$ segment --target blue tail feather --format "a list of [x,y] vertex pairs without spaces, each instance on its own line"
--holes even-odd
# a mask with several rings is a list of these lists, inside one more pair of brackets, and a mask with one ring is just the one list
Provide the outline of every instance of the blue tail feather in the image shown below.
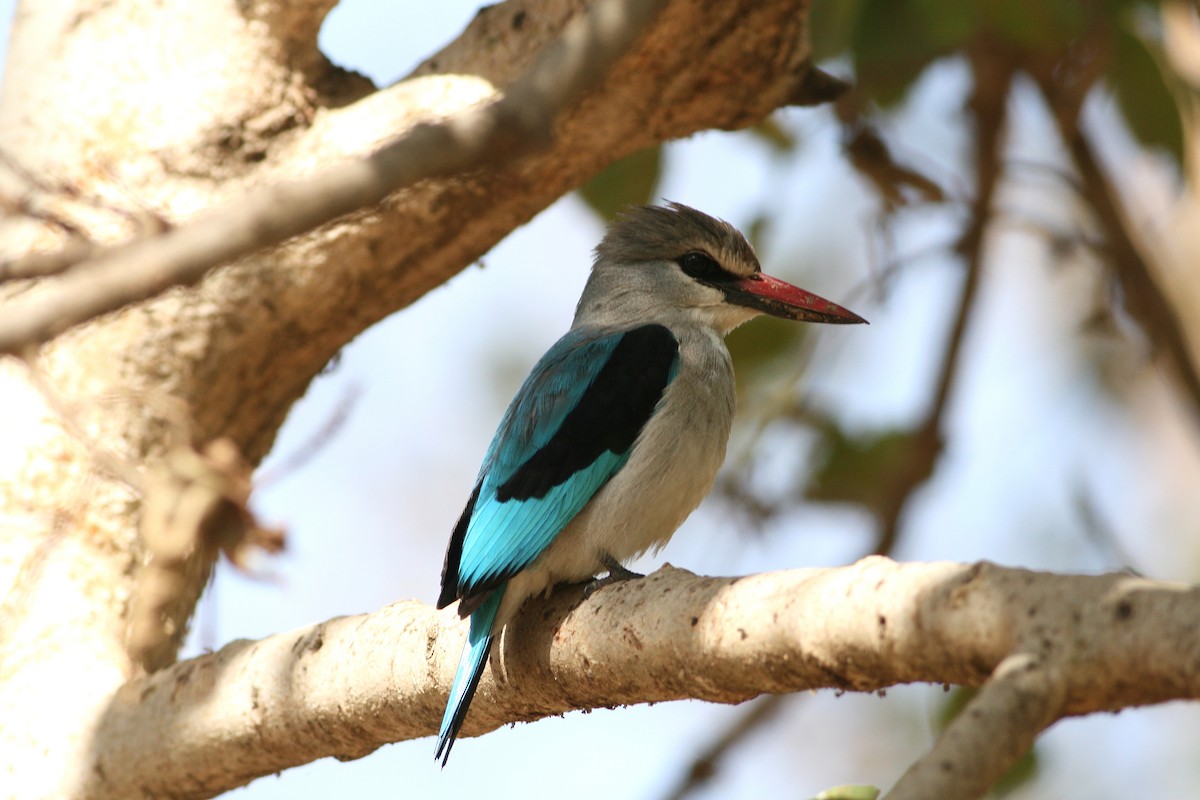
[[435,760],[440,757],[444,768],[464,720],[486,664],[493,640],[493,626],[506,586],[500,586],[471,614],[468,641],[459,662],[439,732],[435,754]]

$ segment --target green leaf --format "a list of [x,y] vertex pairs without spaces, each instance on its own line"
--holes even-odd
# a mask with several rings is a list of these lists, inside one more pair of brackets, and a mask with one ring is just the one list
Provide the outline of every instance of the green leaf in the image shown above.
[[1102,13],[1091,5],[1072,0],[986,0],[981,6],[982,15],[990,32],[1003,41],[1020,48],[1045,52],[1064,50],[1086,30],[1090,14]]
[[976,29],[975,3],[963,3],[959,0],[863,0],[850,41],[850,48],[858,87],[883,107],[898,103],[930,64],[959,48]]
[[761,317],[737,328],[725,340],[736,367],[736,375],[740,385],[768,371],[784,356],[795,351],[805,332],[804,326],[793,322],[770,317]]
[[797,143],[796,136],[790,131],[782,127],[774,116],[770,116],[758,124],[748,129],[748,133],[767,144],[774,150],[781,153],[789,153],[795,150]]
[[810,12],[810,38],[812,45],[812,57],[814,61],[821,62],[842,55],[851,45],[862,12],[863,0],[818,0],[812,4]]
[[662,146],[654,146],[633,153],[611,164],[581,187],[579,191],[585,202],[604,220],[611,219],[626,206],[647,204],[653,200],[661,174]]
[[993,792],[995,797],[1004,797],[1014,792],[1028,784],[1037,776],[1040,766],[1036,745],[1021,756],[999,780],[993,785]]
[[760,261],[766,260],[766,256],[764,244],[766,236],[774,222],[768,214],[759,213],[750,220],[744,228],[746,238],[759,256]]
[[946,52],[963,47],[967,41],[976,35],[981,22],[977,2],[964,2],[960,0],[908,0],[914,4],[915,13],[919,15],[926,30],[928,38],[934,47]]
[[868,785],[841,785],[822,791],[811,800],[876,800],[880,795],[880,790],[876,787]]
[[1161,54],[1151,49],[1151,45],[1124,26],[1114,30],[1112,57],[1107,76],[1119,109],[1133,135],[1144,145],[1162,149],[1181,165],[1183,156],[1183,131],[1179,108],[1165,72],[1160,66]]
[[812,472],[804,492],[806,498],[820,502],[849,503],[861,506],[881,520],[892,519],[913,489],[931,476],[940,451],[940,442],[926,430],[894,430],[848,435],[833,419],[817,416],[814,427],[821,437],[812,457]]

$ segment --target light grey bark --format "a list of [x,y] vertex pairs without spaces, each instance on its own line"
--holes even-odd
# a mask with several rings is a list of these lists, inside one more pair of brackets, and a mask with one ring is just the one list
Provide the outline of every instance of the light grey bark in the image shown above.
[[[846,568],[797,570],[733,578],[707,578],[666,566],[647,578],[607,587],[583,601],[577,586],[533,602],[497,644],[462,732],[470,737],[519,720],[532,720],[577,709],[691,698],[734,704],[765,692],[792,692],[822,688],[873,692],[908,681],[984,686],[932,750],[893,787],[895,798],[972,797],[981,795],[1025,750],[1042,728],[1065,716],[1200,696],[1200,640],[1190,634],[1200,613],[1200,589],[1122,575],[1063,576],[977,564],[900,564],[874,556]],[[204,797],[319,756],[360,757],[387,743],[436,733],[466,631],[451,608],[441,612],[407,600],[371,614],[340,618],[255,642],[242,641],[124,685],[103,718],[88,795]],[[185,778],[172,766],[189,764]]]

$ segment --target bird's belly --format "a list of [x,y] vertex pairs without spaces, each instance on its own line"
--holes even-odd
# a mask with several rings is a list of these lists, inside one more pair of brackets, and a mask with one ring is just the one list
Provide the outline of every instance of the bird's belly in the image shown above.
[[711,402],[667,403],[648,423],[635,444],[629,460],[564,529],[534,564],[510,581],[505,605],[518,605],[523,599],[560,583],[582,581],[607,570],[603,560],[608,556],[622,562],[664,545],[711,488],[724,458],[732,416],[732,386],[728,392],[712,391]]

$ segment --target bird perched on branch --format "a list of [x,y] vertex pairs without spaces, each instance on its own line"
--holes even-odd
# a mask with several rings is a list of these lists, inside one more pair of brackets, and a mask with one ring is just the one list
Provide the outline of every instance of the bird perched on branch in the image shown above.
[[473,491],[453,532],[446,557],[438,608],[459,600],[459,615],[470,618],[468,640],[454,679],[434,754],[446,763],[484,669],[493,639],[528,598],[560,583],[584,581],[606,571],[611,579],[630,576],[620,563],[664,544],[710,490],[725,454],[735,403],[733,369],[723,337],[743,322],[761,314],[808,322],[860,323],[866,320],[838,305],[762,273],[753,248],[733,226],[678,203],[629,209],[613,223],[598,248],[570,330],[539,360],[507,410],[487,452]]

